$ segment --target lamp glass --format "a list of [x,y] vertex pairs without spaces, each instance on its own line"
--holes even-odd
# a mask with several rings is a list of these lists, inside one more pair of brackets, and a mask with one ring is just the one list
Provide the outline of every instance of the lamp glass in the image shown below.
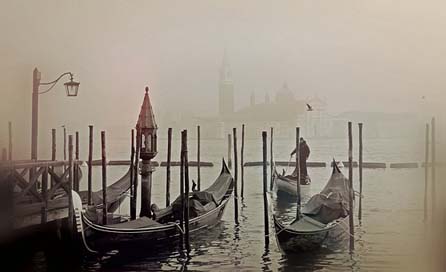
[[80,83],[72,81],[71,81],[64,84],[66,89],[66,92],[67,96],[73,96],[73,97],[78,95],[78,90]]

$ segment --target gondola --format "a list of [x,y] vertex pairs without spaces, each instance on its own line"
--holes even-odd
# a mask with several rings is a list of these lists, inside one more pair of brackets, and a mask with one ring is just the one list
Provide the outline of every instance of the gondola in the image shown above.
[[[169,206],[164,209],[154,211],[152,218],[145,217],[141,217],[135,220],[129,221],[123,217],[116,217],[113,219],[114,223],[107,225],[101,225],[95,222],[96,220],[83,209],[81,200],[78,194],[73,193],[73,200],[74,212],[76,219],[77,230],[81,235],[84,247],[91,252],[106,252],[114,250],[123,250],[137,247],[139,248],[143,247],[150,251],[157,246],[170,244],[177,242],[182,230],[179,221],[181,211],[181,199],[179,197]],[[222,169],[220,174],[211,186],[205,190],[192,192],[189,195],[189,211],[190,215],[189,228],[190,233],[192,234],[202,229],[213,226],[218,223],[223,215],[224,210],[232,194],[234,183],[231,175],[225,162],[223,161]]]
[[[122,177],[112,184],[107,187],[107,205],[108,211],[112,213],[116,211],[128,194],[130,187],[130,168]],[[41,210],[41,203],[33,196],[25,196],[15,205],[20,205],[20,209],[16,212],[22,216],[34,214]],[[50,206],[52,210],[63,208],[66,204],[68,197],[64,189],[60,188],[55,193],[51,200]],[[102,190],[92,192],[92,206],[96,207],[96,209],[102,209],[103,204],[102,201]],[[83,204],[87,204],[88,196],[88,191],[80,191],[79,194]],[[56,170],[54,171],[62,176],[63,167],[62,170]],[[82,172],[79,168],[79,178],[82,178]]]
[[[274,169],[273,180],[275,191],[277,192],[278,198],[283,200],[286,199],[294,201],[297,195],[297,178],[291,174],[287,174],[284,168],[281,175],[277,170],[276,166],[274,165]],[[311,182],[309,175],[305,177],[301,177],[300,182],[301,194],[304,195],[309,193]]]
[[323,245],[344,240],[347,235],[348,230],[349,194],[349,185],[348,180],[341,172],[335,163],[332,174],[325,187],[320,193],[315,195],[303,206],[300,217],[288,225],[283,224],[274,214],[273,217],[277,241],[282,251],[286,253],[291,252],[304,252],[314,250],[319,248]]
[[[127,195],[130,188],[130,168],[120,179],[119,179],[112,184],[108,186],[106,190],[107,192],[107,211],[111,213],[115,212],[119,207]],[[103,194],[101,189],[100,191],[92,192],[92,205],[98,209],[102,209],[103,203],[102,198]],[[88,199],[88,191],[80,191],[79,194],[81,198],[83,204],[86,204]]]

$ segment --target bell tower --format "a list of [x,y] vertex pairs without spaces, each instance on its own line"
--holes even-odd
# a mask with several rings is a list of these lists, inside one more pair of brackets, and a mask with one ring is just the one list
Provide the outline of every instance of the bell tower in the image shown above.
[[234,113],[234,84],[232,78],[231,70],[230,65],[227,59],[226,52],[225,50],[222,63],[220,68],[219,81],[219,115],[222,116]]

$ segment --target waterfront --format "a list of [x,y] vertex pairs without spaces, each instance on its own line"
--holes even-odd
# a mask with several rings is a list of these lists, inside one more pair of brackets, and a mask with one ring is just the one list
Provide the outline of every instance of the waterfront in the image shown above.
[[[192,244],[191,258],[186,263],[177,253],[145,254],[135,249],[134,257],[118,257],[106,258],[99,261],[89,258],[80,264],[83,269],[91,271],[143,271],[185,269],[192,271],[198,270],[205,271],[254,271],[263,270],[268,271],[287,270],[312,271],[318,270],[327,271],[401,271],[410,268],[416,270],[414,264],[421,265],[418,245],[423,239],[423,193],[424,187],[423,168],[411,169],[364,169],[364,196],[363,219],[360,225],[355,217],[356,233],[356,250],[351,256],[346,248],[339,248],[335,250],[323,249],[317,252],[288,257],[282,255],[278,248],[271,227],[271,234],[269,250],[264,248],[263,227],[261,167],[246,167],[245,172],[245,196],[242,202],[240,213],[240,225],[235,227],[233,217],[233,201],[228,205],[221,223],[210,231],[201,233]],[[366,139],[364,161],[380,161],[393,162],[410,161],[419,162],[421,153],[414,147],[421,146],[414,141],[399,139]],[[215,166],[211,168],[202,168],[202,187],[210,184],[219,173],[221,156],[226,153],[226,142],[222,140],[204,140],[201,147],[207,152],[202,154],[202,160],[213,161]],[[312,151],[310,161],[328,161],[333,157],[342,160],[346,157],[346,140],[308,140]],[[165,187],[165,168],[156,168],[154,175],[153,199],[158,205],[163,206]],[[312,177],[311,194],[317,193],[329,178],[332,169],[327,168],[313,168],[309,170]],[[245,161],[261,160],[261,141],[259,136],[259,140],[249,140],[246,144]],[[123,139],[110,139],[110,148],[117,151],[112,157],[120,158],[127,157],[128,141]],[[276,140],[275,153],[276,160],[287,160],[292,140]],[[126,172],[126,166],[109,166],[110,182]],[[172,174],[172,196],[178,195],[178,168],[174,167]],[[292,216],[295,212],[295,204],[277,208],[279,214]],[[95,190],[100,188],[100,167],[94,168]],[[161,160],[165,157],[165,142],[160,140],[160,151],[156,159]],[[194,158],[194,140],[189,140],[190,158]],[[128,203],[122,203],[121,212],[128,213]],[[174,159],[180,142],[174,141]],[[191,169],[191,180],[196,178],[196,170]],[[355,168],[355,188],[358,188]],[[342,169],[345,175],[348,169]]]

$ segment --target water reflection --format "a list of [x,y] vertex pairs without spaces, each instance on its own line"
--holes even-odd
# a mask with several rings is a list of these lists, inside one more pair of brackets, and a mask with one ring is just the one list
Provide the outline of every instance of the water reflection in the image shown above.
[[[353,255],[348,253],[348,243],[339,243],[334,247],[330,246],[311,253],[284,256],[277,247],[273,226],[270,224],[270,245],[265,249],[264,238],[262,180],[262,168],[245,168],[245,195],[240,200],[239,225],[234,227],[234,213],[233,200],[228,204],[221,223],[208,229],[196,233],[191,241],[191,251],[189,257],[178,254],[178,248],[155,253],[136,251],[140,256],[130,254],[129,258],[121,260],[111,260],[119,256],[98,260],[94,259],[84,263],[85,271],[132,271],[163,270],[238,271],[311,271],[316,270],[331,271],[335,270],[342,271],[372,270],[379,271],[397,270],[400,260],[397,255],[411,256],[410,246],[412,241],[422,233],[419,220],[422,210],[423,197],[419,192],[423,190],[423,183],[419,182],[422,172],[417,169],[405,170],[405,172],[364,170],[364,179],[363,220],[360,226],[356,216],[355,242],[357,246]],[[271,200],[275,214],[285,222],[289,222],[294,219],[296,211],[295,199],[283,202],[275,198]],[[315,168],[310,170],[313,180],[308,196],[303,197],[304,204],[312,194],[319,192],[323,188],[330,173],[328,168]],[[153,201],[157,203],[165,203],[165,171],[161,168],[154,173]],[[206,186],[206,181],[212,182],[219,169],[211,168],[202,168],[202,186]],[[386,153],[375,148],[373,141],[368,141],[369,150],[375,150],[377,160],[385,160]],[[336,150],[331,150],[329,155],[325,149],[315,150],[314,155],[321,157],[314,160],[330,158]],[[261,154],[252,153],[247,149],[247,160],[257,160]],[[173,185],[171,194],[175,196],[178,192],[178,186]],[[330,145],[338,146],[344,142],[329,141]],[[96,180],[101,181],[100,171],[96,171]],[[173,176],[178,175],[178,169],[173,169]],[[251,148],[256,151],[258,146],[253,143]],[[123,168],[115,174],[119,176],[123,173]],[[218,143],[211,142],[213,147],[219,147]],[[221,157],[215,157],[215,162],[219,163]],[[222,150],[226,150],[226,144],[221,144]],[[121,210],[127,210],[129,206],[123,206]],[[114,168],[109,168],[112,176]],[[358,180],[354,176],[355,186]],[[339,157],[343,154],[334,154]],[[100,181],[96,186],[100,186]]]

